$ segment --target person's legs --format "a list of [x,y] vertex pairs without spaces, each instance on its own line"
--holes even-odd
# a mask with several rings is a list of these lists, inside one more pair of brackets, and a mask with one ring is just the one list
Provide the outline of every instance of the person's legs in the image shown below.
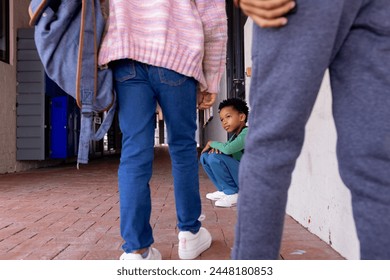
[[222,192],[223,190],[222,186],[219,186],[219,185],[214,175],[214,173],[209,162],[211,158],[209,153],[205,152],[201,154],[200,158],[200,162],[203,168],[210,179],[219,192]]
[[390,259],[390,94],[390,6],[387,0],[368,1],[368,3],[358,16],[348,37],[330,68],[331,80],[333,95],[333,111],[338,135],[337,152],[341,177],[351,192],[354,218],[360,243],[361,259]]
[[239,162],[233,158],[227,155],[214,153],[209,154],[204,152],[201,157],[201,162],[206,172],[209,176],[212,181],[219,191],[223,191],[225,194],[229,195],[234,194],[238,192],[238,174]]
[[118,175],[120,202],[120,226],[121,234],[124,240],[123,249],[126,253],[149,247],[154,242],[152,234],[152,229],[149,223],[151,211],[151,201],[149,183],[152,173],[153,152],[154,142],[154,127],[156,102],[154,93],[148,81],[147,73],[141,64],[128,60],[124,60],[114,64],[115,89],[118,95],[119,117],[120,128],[123,134],[121,156]]
[[201,213],[201,205],[199,189],[197,144],[195,138],[195,133],[197,128],[196,117],[196,97],[197,83],[193,78],[189,78],[173,71],[157,67],[152,67],[150,71],[152,72],[154,86],[158,94],[157,98],[163,112],[168,134],[168,143],[172,164],[172,173],[174,180],[174,190],[176,207],[178,222],[178,227],[180,231],[189,231],[194,233],[198,232],[201,224],[198,220]]
[[174,190],[179,232],[178,237],[179,241],[178,252],[179,258],[184,259],[194,259],[210,247],[212,240],[210,233],[202,227],[199,219],[201,212],[201,205],[199,189],[197,146],[195,138],[195,133],[197,128],[196,119],[196,100],[197,82],[193,79],[164,68],[152,67],[154,86],[158,94],[158,101],[163,111],[166,123],[168,134],[168,142],[172,163],[172,172],[174,180]]
[[345,0],[332,2],[319,0],[299,2],[299,11],[291,17],[287,26],[277,29],[264,29],[254,26],[254,33],[252,53],[253,65],[253,73],[251,81],[249,126],[244,155],[241,161],[239,176],[240,195],[238,199],[238,216],[233,254],[233,259],[277,259],[279,255],[287,198],[287,193],[291,180],[291,175],[303,144],[305,126],[310,114],[323,78],[324,73],[337,49],[342,42],[362,1]]

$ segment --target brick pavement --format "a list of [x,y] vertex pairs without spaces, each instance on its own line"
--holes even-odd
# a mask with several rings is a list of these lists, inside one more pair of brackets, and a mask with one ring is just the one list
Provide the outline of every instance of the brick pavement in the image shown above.
[[[60,166],[33,170],[26,172],[0,175],[0,260],[32,259],[37,260],[100,260],[119,259],[122,241],[119,234],[119,215],[117,181],[117,170],[119,159],[117,154],[94,160],[77,170],[74,164],[64,164]],[[159,249],[164,259],[178,259],[177,248],[177,232],[170,162],[167,147],[156,147],[155,154],[154,173],[150,184],[152,196],[152,215],[151,222],[154,229],[155,247]],[[211,201],[205,199],[205,194],[215,189],[200,167],[200,181],[203,212],[207,218],[202,223],[211,233],[213,237],[212,247],[201,255],[198,259],[229,259],[234,237],[234,226],[236,219],[236,207],[227,209],[215,207]],[[344,259],[324,242],[310,233],[287,215],[280,259]]]

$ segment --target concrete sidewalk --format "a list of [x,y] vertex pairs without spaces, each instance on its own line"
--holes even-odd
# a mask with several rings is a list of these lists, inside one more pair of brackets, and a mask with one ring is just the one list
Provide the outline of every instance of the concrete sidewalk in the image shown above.
[[[82,165],[78,171],[74,164],[66,164],[56,167],[33,170],[26,172],[0,175],[0,259],[5,260],[31,259],[36,260],[58,259],[67,260],[95,260],[118,259],[122,252],[121,248],[122,240],[119,233],[119,212],[117,184],[117,170],[120,156],[114,155],[91,161],[88,165]],[[164,259],[178,259],[176,218],[173,193],[173,182],[168,151],[166,147],[155,147],[154,173],[150,184],[152,195],[152,215],[151,222],[154,229],[155,247],[159,249]],[[212,233],[213,241],[211,248],[202,254],[199,259],[221,260],[229,259],[234,238],[234,227],[236,219],[236,208],[218,208],[205,198],[206,193],[215,191],[214,187],[200,167],[200,188],[202,199],[203,214],[207,217],[202,224]],[[309,232],[287,215],[281,253],[281,259],[344,259],[324,242]]]

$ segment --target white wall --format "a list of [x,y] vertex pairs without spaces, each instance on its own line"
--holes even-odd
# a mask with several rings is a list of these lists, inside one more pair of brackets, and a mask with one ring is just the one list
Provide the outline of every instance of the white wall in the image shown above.
[[[245,66],[245,70],[247,70],[247,68],[252,66],[251,49],[252,51],[252,38],[253,22],[249,17],[244,27],[244,42],[245,56],[244,60]],[[251,78],[246,75],[245,88],[246,96],[246,100],[249,101],[250,85],[250,79]]]
[[222,127],[218,111],[218,109],[220,102],[227,98],[226,72],[222,77],[220,85],[220,90],[218,94],[215,102],[213,105],[213,117],[211,121],[207,124],[203,132],[204,132],[204,139],[205,143],[203,144],[206,144],[208,140],[218,141],[222,142],[227,141],[228,135],[227,137],[227,133]]
[[[289,193],[287,208],[287,213],[313,233],[329,244],[344,257],[348,259],[359,259],[359,245],[353,219],[349,191],[341,181],[338,171],[335,149],[336,141],[336,133],[331,112],[331,105],[332,101],[328,75],[326,74],[317,100],[312,114],[306,127],[306,136],[302,152],[298,159]],[[249,19],[245,27],[245,42],[246,68],[251,66],[251,55],[252,21]],[[250,78],[247,78],[247,87],[250,87]]]
[[289,192],[289,196],[287,212],[310,231],[314,233],[329,244],[343,256],[349,259],[359,259],[359,246],[352,214],[350,192],[342,182],[338,172],[338,168],[335,149],[336,147],[336,133],[331,111],[331,107],[332,101],[328,75],[326,74],[318,97],[312,114],[306,126],[306,135],[302,153],[298,159],[296,167],[293,174],[293,180]]

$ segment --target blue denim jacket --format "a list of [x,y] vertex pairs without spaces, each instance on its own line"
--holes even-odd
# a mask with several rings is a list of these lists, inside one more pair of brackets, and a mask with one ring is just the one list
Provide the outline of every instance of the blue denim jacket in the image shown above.
[[[114,116],[116,105],[116,97],[113,88],[113,81],[111,69],[99,69],[97,61],[98,51],[104,30],[105,22],[100,5],[100,0],[32,0],[29,7],[30,19],[30,25],[35,26],[35,40],[36,46],[47,75],[54,81],[67,93],[76,99],[77,103],[81,110],[81,125],[77,163],[88,163],[89,145],[91,140],[101,140],[111,125]],[[92,133],[93,123],[93,114],[109,110],[104,120],[96,134]]]

